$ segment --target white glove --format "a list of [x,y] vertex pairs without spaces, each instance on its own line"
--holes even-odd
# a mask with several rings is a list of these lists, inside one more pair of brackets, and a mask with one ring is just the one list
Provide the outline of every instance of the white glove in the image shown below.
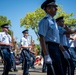
[[61,52],[63,53],[65,59],[70,59],[70,56],[68,52],[66,51]]
[[44,56],[44,60],[46,64],[52,64],[52,60],[50,56],[49,55],[45,55],[47,56]]

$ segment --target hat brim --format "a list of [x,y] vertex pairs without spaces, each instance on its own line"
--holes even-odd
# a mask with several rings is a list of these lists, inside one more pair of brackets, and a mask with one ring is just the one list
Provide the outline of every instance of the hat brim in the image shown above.
[[1,28],[10,28],[6,26],[4,27]]
[[21,33],[25,34],[23,33],[28,34],[28,30],[21,31],[23,32]]

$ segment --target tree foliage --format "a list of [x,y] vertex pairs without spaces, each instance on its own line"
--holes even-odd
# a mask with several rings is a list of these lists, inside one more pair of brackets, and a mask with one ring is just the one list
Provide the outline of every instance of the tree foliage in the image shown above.
[[[1,26],[2,25],[8,23],[11,27],[11,21],[6,18],[8,17],[4,16],[0,16],[0,31],[2,31]],[[11,30],[9,30],[9,34],[11,34]]]
[[[25,17],[20,19],[20,24],[22,28],[22,26],[26,28],[26,29],[31,28],[33,29],[31,30],[35,30],[34,31],[38,37],[37,31],[38,33],[38,24],[41,18],[43,18],[45,15],[44,9],[43,11],[41,8],[39,8],[37,9],[33,12],[28,12]],[[60,16],[64,16],[64,20],[65,24],[69,24],[68,25],[72,24],[76,24],[76,19],[72,17],[75,15],[72,13],[69,14],[64,11],[63,10],[60,5],[58,8],[57,15],[54,17],[56,18]]]
[[45,16],[45,12],[40,8],[39,7],[36,11],[28,13],[26,15],[23,19],[22,17],[20,21],[21,25],[22,26],[23,26],[28,29],[28,28],[32,28],[36,34],[37,35],[38,28],[38,24],[41,18]]
[[76,18],[74,18],[74,14],[72,13],[67,13],[64,11],[63,10],[59,5],[57,13],[58,14],[54,17],[56,18],[60,16],[64,16],[64,23],[68,25],[71,25],[76,24]]

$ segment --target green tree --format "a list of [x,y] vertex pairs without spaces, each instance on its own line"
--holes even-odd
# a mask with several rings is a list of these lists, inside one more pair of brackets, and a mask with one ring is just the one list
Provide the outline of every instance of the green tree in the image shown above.
[[[33,30],[34,30],[35,34],[36,32],[36,34],[38,38],[38,33],[37,35],[38,31],[38,24],[41,18],[42,18],[46,15],[44,11],[45,10],[40,9],[42,8],[38,8],[33,12],[28,12],[25,17],[20,19],[20,24],[21,28],[22,26],[27,29],[30,28]],[[69,14],[64,11],[63,10],[61,6],[59,5],[58,9],[57,14],[54,18],[56,19],[57,17],[64,16],[64,20],[65,24],[69,25],[73,25],[76,24],[76,19],[72,17],[75,15],[73,13],[69,13]],[[36,45],[36,49],[37,47],[39,54],[40,52],[40,46],[38,45]]]
[[[22,28],[22,26],[27,29],[29,28],[33,28],[31,29],[34,30],[34,31],[38,37],[37,31],[38,33],[38,24],[41,18],[45,16],[45,14],[44,10],[43,10],[40,8],[37,9],[33,12],[27,13],[25,17],[20,19],[20,24]],[[56,18],[60,16],[64,16],[64,20],[65,24],[69,24],[68,25],[72,24],[76,24],[76,19],[72,17],[75,15],[72,13],[69,14],[64,11],[63,10],[60,5],[58,8],[57,15],[53,18]]]
[[76,24],[76,18],[74,18],[74,14],[72,13],[67,13],[63,10],[61,6],[58,7],[57,15],[54,17],[56,18],[60,16],[64,16],[64,23],[68,25],[72,25]]
[[[1,26],[2,25],[8,23],[11,27],[11,21],[6,18],[8,17],[4,16],[0,16],[0,28]],[[11,34],[11,30],[9,30],[9,34]],[[1,31],[2,31],[1,27],[0,30]]]
[[33,12],[27,13],[25,17],[20,19],[20,25],[25,27],[26,29],[31,28],[33,29],[31,30],[35,30],[34,31],[38,37],[37,30],[38,32],[38,24],[41,18],[45,16],[45,12],[40,8],[37,9],[37,10]]

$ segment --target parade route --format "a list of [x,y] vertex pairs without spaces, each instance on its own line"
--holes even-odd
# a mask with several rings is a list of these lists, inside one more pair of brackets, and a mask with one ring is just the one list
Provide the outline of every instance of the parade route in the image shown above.
[[[30,67],[29,71],[30,75],[46,75],[46,73],[42,73],[42,65],[38,65],[40,66],[35,66],[36,69],[31,69]],[[9,73],[9,75],[23,75],[23,70],[21,68],[21,63],[20,65],[16,65],[16,67],[18,71],[17,72],[13,72],[15,71]],[[2,75],[3,69],[3,65],[4,64],[0,63],[0,75]],[[76,75],[76,68],[75,71],[74,75]]]
[[[36,69],[30,69],[29,71],[30,75],[46,75],[46,73],[42,73],[42,66],[36,66],[35,65]],[[21,70],[21,65],[17,65],[18,72],[17,70],[17,72],[13,72],[15,71],[9,73],[9,75],[23,75],[23,70]],[[0,75],[2,74],[3,70],[3,65],[0,65]]]

